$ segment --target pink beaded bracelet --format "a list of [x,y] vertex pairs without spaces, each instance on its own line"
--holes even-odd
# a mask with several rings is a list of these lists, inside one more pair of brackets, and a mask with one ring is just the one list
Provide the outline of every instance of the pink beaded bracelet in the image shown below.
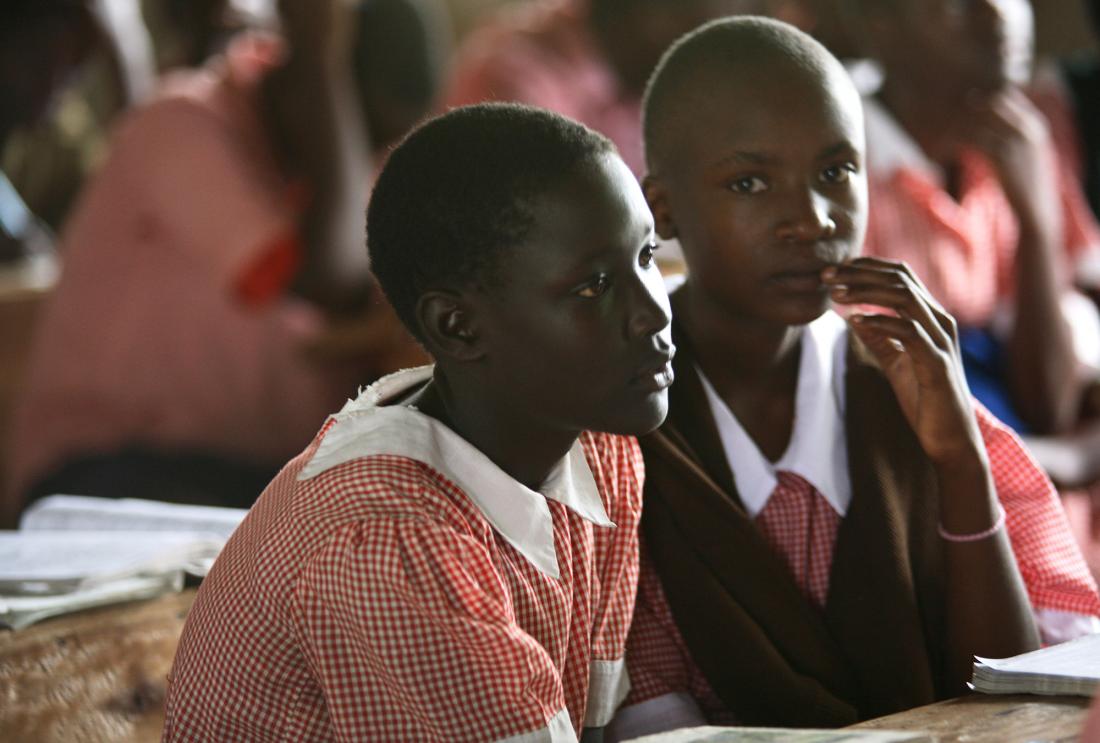
[[993,525],[984,531],[968,534],[956,534],[946,531],[942,525],[938,525],[938,532],[940,537],[947,541],[959,543],[972,542],[979,541],[991,537],[1004,527],[1006,518],[1006,514],[1002,505],[998,502],[999,513]]

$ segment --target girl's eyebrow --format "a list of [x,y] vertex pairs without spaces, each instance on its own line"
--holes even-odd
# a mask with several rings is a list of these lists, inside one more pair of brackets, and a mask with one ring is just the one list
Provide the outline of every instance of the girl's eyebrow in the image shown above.
[[858,155],[859,151],[850,141],[842,140],[823,149],[819,155],[819,159],[827,159],[841,155]]
[[733,163],[755,165],[766,165],[776,162],[777,158],[773,155],[764,152],[739,150],[724,155],[713,162],[711,166],[719,166]]

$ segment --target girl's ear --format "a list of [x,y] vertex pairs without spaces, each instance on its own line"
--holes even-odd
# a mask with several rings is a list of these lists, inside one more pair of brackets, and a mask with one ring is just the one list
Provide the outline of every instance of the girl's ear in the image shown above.
[[429,352],[438,358],[443,357],[459,361],[472,361],[484,356],[475,310],[459,293],[442,290],[431,290],[424,293],[419,299],[416,306],[416,315]]
[[677,230],[672,217],[668,201],[668,192],[663,182],[655,175],[646,175],[642,182],[642,189],[655,221],[655,229],[659,237],[666,240],[677,238]]

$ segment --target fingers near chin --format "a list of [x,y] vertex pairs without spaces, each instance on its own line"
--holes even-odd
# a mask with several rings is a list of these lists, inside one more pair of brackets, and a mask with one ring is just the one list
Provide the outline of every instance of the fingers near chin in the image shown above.
[[899,355],[907,353],[905,345],[902,340],[891,335],[882,328],[869,320],[869,316],[863,315],[856,315],[849,318],[849,326],[856,335],[878,360],[880,364],[886,365]]
[[874,314],[857,316],[861,319],[851,318],[850,325],[861,340],[874,350],[880,349],[884,352],[894,355],[904,353],[912,358],[917,365],[932,369],[942,367],[942,357],[941,350],[920,324],[912,319]]

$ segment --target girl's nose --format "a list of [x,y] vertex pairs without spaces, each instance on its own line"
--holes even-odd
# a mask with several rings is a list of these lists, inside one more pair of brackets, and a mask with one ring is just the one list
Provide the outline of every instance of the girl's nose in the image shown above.
[[666,328],[671,323],[671,308],[663,280],[658,271],[654,270],[638,277],[632,295],[630,312],[628,318],[628,331],[631,337],[649,337]]
[[831,238],[836,232],[837,227],[834,220],[830,217],[828,200],[817,194],[811,189],[806,189],[791,206],[791,210],[777,227],[777,235],[781,240],[796,242],[805,242]]

